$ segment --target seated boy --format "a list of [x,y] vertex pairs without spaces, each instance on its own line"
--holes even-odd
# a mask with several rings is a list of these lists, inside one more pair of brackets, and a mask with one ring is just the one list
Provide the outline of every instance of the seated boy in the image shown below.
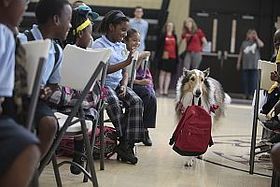
[[[53,41],[49,52],[48,60],[43,68],[43,75],[41,84],[46,87],[44,91],[48,91],[50,89],[55,88],[60,81],[61,77],[60,71],[61,67],[62,57],[62,50],[60,46],[54,42],[54,39],[57,39],[61,41],[65,40],[68,32],[71,27],[70,23],[72,14],[72,9],[70,3],[66,0],[40,0],[37,5],[35,13],[38,25],[33,25],[33,28],[28,32],[22,33],[18,35],[18,36],[23,43],[29,40],[35,40],[50,39]],[[56,133],[58,124],[53,112],[50,108],[45,101],[47,97],[39,99],[35,115],[35,120],[37,127],[38,132],[38,136],[41,142],[40,149],[41,149],[42,157],[44,157],[52,144]]]
[[40,152],[37,144],[39,143],[37,139],[33,134],[17,124],[8,116],[4,116],[2,113],[2,102],[4,101],[4,97],[11,97],[13,93],[15,68],[15,40],[13,34],[12,29],[18,25],[24,12],[26,5],[24,0],[10,0],[4,1],[0,0],[0,5],[0,76],[0,148],[0,186],[24,187],[29,185],[35,170],[38,165],[40,157]]

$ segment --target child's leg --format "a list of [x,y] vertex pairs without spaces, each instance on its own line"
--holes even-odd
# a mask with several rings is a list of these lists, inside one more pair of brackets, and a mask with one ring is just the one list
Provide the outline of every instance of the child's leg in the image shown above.
[[[83,168],[84,164],[84,161],[81,155],[83,152],[84,154],[84,140],[82,135],[80,136],[75,136],[74,139],[74,147],[73,162],[75,162],[82,166]],[[70,168],[70,170],[72,174],[76,174],[77,175],[81,173],[81,170],[75,166],[73,165],[71,165]]]
[[150,90],[145,87],[146,86],[134,85],[133,89],[138,96],[142,99],[144,105],[143,120],[143,125],[145,129],[145,139],[143,142],[145,145],[150,146],[152,145],[152,142],[150,138],[148,128],[155,128],[156,119],[157,103],[156,97],[153,90]]
[[123,123],[122,125],[123,113],[122,109],[120,105],[120,101],[118,97],[116,92],[111,88],[107,87],[107,101],[108,105],[106,108],[107,113],[109,117],[112,122],[112,123],[116,129],[119,136],[119,137],[123,136],[123,132],[125,128],[124,125]]
[[40,145],[40,149],[42,154],[42,158],[46,155],[52,144],[56,134],[57,130],[57,121],[55,117],[50,117],[48,116],[41,119],[40,122],[38,129],[38,137],[41,143]]
[[0,179],[0,186],[4,186],[23,187],[28,186],[30,182],[31,181],[35,170],[37,169],[40,158],[40,151],[37,145],[30,145],[22,152],[12,164],[9,170]]
[[275,116],[277,116],[280,112],[280,101],[279,101],[275,104],[274,108]]
[[267,115],[267,116],[269,119],[275,116],[279,116],[278,115],[280,112],[280,100],[279,100],[270,111]]
[[35,117],[37,125],[38,133],[38,137],[41,143],[40,146],[41,154],[41,158],[42,158],[46,155],[52,144],[54,139],[57,132],[58,124],[57,120],[55,117],[53,112],[49,106],[45,103],[41,101],[39,101],[37,107]]
[[0,168],[0,186],[12,186],[17,187],[28,186],[33,176],[34,172],[37,168],[39,163],[40,157],[40,153],[39,149],[37,145],[39,142],[35,135],[28,131],[20,125],[16,124],[13,120],[6,118],[0,118],[0,148],[1,146],[0,155],[0,161],[1,159]]
[[126,140],[128,140],[131,142],[142,142],[144,139],[144,135],[143,116],[142,117],[144,108],[143,103],[141,99],[131,88],[127,87],[127,92],[124,98],[120,98],[123,102],[126,109],[127,117],[127,119],[122,121],[125,123],[126,127],[125,132]]

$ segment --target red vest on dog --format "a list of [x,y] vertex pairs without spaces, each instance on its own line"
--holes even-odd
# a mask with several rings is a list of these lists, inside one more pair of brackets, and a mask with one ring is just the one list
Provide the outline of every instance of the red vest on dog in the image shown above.
[[197,156],[205,153],[209,145],[210,147],[213,143],[211,135],[211,131],[212,123],[210,114],[204,109],[201,106],[193,105],[188,107],[185,111],[178,124],[169,143],[170,145],[174,144],[173,149],[174,151],[183,156]]

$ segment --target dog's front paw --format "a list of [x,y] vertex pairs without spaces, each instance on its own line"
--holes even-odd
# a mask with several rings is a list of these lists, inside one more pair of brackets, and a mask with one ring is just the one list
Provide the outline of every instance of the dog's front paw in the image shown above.
[[190,167],[192,167],[194,163],[194,158],[193,157],[188,159],[187,160],[184,166],[187,168]]

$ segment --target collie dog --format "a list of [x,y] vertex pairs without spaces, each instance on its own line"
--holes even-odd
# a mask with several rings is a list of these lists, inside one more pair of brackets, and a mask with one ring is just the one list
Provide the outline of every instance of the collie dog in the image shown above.
[[196,69],[192,70],[188,70],[184,68],[183,71],[183,75],[179,79],[177,83],[176,92],[176,112],[179,118],[180,118],[183,110],[192,104],[193,98],[196,104],[201,99],[201,106],[207,111],[211,111],[215,114],[214,117],[216,121],[225,114],[225,105],[230,103],[231,99],[229,95],[225,93],[223,89],[221,84],[216,80],[210,77],[209,76],[210,72],[209,68],[203,71]]
[[[197,104],[200,99],[201,108],[202,107],[207,111],[211,112],[211,116],[215,118],[212,122],[217,120],[225,114],[225,105],[230,103],[231,99],[229,95],[225,93],[223,89],[221,84],[216,80],[210,77],[209,76],[210,72],[209,68],[203,71],[196,69],[192,70],[188,70],[184,68],[183,71],[183,75],[179,79],[177,83],[176,92],[176,112],[178,120],[181,118],[182,114],[186,108],[194,103]],[[187,162],[185,166],[189,167],[193,165],[194,159],[193,157],[186,157],[188,158]]]

